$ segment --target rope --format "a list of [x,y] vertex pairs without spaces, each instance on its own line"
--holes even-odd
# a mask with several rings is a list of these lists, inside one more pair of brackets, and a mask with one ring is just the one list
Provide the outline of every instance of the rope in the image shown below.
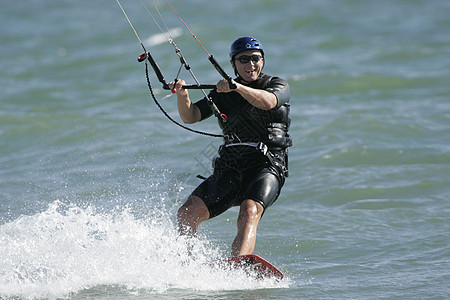
[[145,69],[147,84],[151,95],[155,103],[167,118],[175,124],[182,128],[191,132],[196,133],[202,135],[214,137],[220,137],[225,138],[225,135],[217,134],[210,133],[196,130],[188,127],[180,123],[175,120],[166,112],[158,101],[155,96],[150,82],[148,70],[148,65],[146,61],[145,65]]
[[[163,108],[157,100],[153,92],[150,81],[149,77],[148,68],[148,64],[149,58],[147,57],[143,59],[145,59],[145,69],[147,84],[151,95],[155,103],[167,118],[175,124],[180,127],[191,132],[206,136],[227,138],[227,135],[214,134],[206,132],[196,130],[183,125],[172,118]],[[200,82],[199,82],[190,68],[181,52],[175,43],[172,36],[169,31],[167,26],[155,3],[155,7],[165,26],[167,30],[167,35],[150,12],[142,1],[140,1],[142,5],[165,36],[168,40],[168,42],[174,46],[176,53],[180,59],[181,65],[177,75],[177,78],[182,68],[183,64],[200,87]],[[132,23],[121,4],[119,0],[116,0],[125,17],[144,50],[145,54],[148,54],[143,43]],[[216,116],[221,118],[226,123],[226,118],[220,112],[212,101],[203,89],[201,90],[208,101],[208,103]],[[173,9],[167,1],[166,2],[173,10]],[[194,36],[197,40],[200,43],[196,37]]]

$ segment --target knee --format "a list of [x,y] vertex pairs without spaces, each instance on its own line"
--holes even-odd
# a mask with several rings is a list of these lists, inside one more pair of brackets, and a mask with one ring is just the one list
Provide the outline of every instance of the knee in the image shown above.
[[185,224],[190,225],[193,223],[202,221],[209,218],[209,212],[203,202],[200,198],[192,197],[192,196],[188,198],[185,204],[184,204],[178,209],[177,214],[178,221]]
[[182,219],[187,217],[189,214],[190,209],[188,205],[187,204],[186,202],[185,204],[184,204],[178,209],[177,214],[178,219]]
[[178,209],[177,214],[178,221],[182,223],[188,223],[189,225],[194,218],[194,211],[192,203],[192,201],[189,201],[189,198],[188,201],[185,203]]
[[246,200],[248,201],[244,201],[241,205],[240,212],[238,218],[238,223],[247,223],[258,222],[261,217],[263,210],[263,209],[262,205],[252,200]]

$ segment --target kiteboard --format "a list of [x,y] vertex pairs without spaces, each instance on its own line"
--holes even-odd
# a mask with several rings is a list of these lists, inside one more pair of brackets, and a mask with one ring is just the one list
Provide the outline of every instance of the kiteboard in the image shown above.
[[281,280],[284,278],[284,274],[272,264],[263,258],[255,254],[251,254],[247,255],[243,255],[229,258],[227,261],[233,268],[239,269],[243,269],[250,273],[256,274],[257,279],[271,278],[275,278]]

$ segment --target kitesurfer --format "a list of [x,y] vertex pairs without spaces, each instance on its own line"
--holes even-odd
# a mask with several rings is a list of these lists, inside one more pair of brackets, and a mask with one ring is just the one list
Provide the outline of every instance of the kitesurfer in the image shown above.
[[[290,92],[288,84],[284,79],[262,73],[265,62],[263,46],[254,37],[240,37],[232,43],[230,49],[230,61],[237,77],[232,81],[236,87],[232,89],[228,80],[222,79],[208,95],[226,117],[225,121],[218,118],[219,124],[225,137],[223,145],[219,148],[218,155],[213,164],[215,172],[195,189],[178,211],[177,217],[180,234],[195,234],[200,223],[206,220],[218,216],[234,205],[240,207],[237,223],[237,234],[232,244],[231,252],[233,256],[251,254],[255,247],[257,226],[266,209],[275,202],[288,175],[288,155],[287,150],[292,144],[288,131],[290,125],[289,108]],[[181,87],[186,83],[181,78],[169,84],[170,88],[176,90],[179,115],[184,123],[191,124],[204,120],[213,114],[206,97],[194,103],[190,100],[188,90]]]

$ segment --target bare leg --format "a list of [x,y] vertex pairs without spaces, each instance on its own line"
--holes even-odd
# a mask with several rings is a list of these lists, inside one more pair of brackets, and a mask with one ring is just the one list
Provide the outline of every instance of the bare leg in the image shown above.
[[178,219],[178,230],[181,235],[195,235],[197,231],[199,224],[205,220],[209,219],[209,211],[203,201],[198,197],[194,196],[190,196],[182,207],[178,211],[177,217]]
[[263,213],[264,209],[262,205],[250,199],[248,199],[241,203],[238,219],[237,222],[238,231],[236,236],[233,242],[232,247],[231,255],[234,256],[249,254],[251,254],[255,248],[257,227]]

